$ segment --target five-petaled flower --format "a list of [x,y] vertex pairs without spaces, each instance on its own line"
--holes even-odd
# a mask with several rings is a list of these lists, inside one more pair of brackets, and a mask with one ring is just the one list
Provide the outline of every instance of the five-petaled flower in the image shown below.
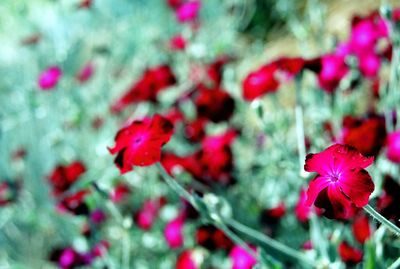
[[310,183],[307,195],[307,203],[310,207],[313,203],[317,207],[325,209],[324,214],[327,218],[348,219],[352,214],[352,210],[356,207],[362,207],[367,205],[370,196],[374,189],[374,184],[369,174],[364,168],[368,167],[374,161],[374,157],[365,157],[354,148],[344,145],[336,144],[329,147],[320,153],[307,155],[304,169],[309,172],[317,172],[318,174]]
[[132,170],[134,166],[148,166],[160,161],[161,155],[161,147],[170,140],[173,133],[173,125],[169,120],[157,114],[152,117],[153,118],[139,121],[133,121],[130,125],[119,130],[115,138],[116,143],[114,147],[108,149],[112,155],[117,154],[115,161],[116,166],[119,168],[122,174]]

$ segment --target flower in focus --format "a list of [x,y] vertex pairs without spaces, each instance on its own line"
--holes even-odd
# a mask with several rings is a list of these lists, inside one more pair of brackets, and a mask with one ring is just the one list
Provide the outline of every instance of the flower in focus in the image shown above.
[[43,71],[39,76],[38,80],[38,84],[41,89],[45,90],[49,90],[55,87],[57,84],[62,75],[62,71],[59,67],[55,66],[52,66]]
[[175,14],[177,19],[180,23],[190,22],[195,20],[196,18],[197,20],[198,13],[201,7],[201,2],[198,0],[192,0],[194,1],[189,1],[182,4],[175,10]]
[[173,126],[171,122],[160,115],[156,114],[150,120],[134,121],[128,126],[121,129],[117,134],[115,138],[115,145],[113,148],[109,148],[110,154],[117,154],[115,161],[116,166],[119,168],[122,174],[132,170],[134,166],[149,166],[161,160],[161,149],[163,145],[169,141],[173,133]]
[[71,187],[79,178],[87,170],[83,163],[79,161],[75,161],[68,165],[57,165],[48,177],[48,179],[53,189],[53,194],[57,196],[63,193]]
[[318,174],[310,183],[307,193],[307,203],[310,207],[313,203],[317,207],[325,209],[324,215],[329,218],[346,219],[351,216],[352,206],[361,207],[367,205],[370,196],[374,189],[374,184],[368,172],[364,169],[373,163],[374,157],[365,157],[354,148],[344,145],[336,144],[329,147],[320,153],[307,155],[304,169],[309,172],[317,172]]
[[350,266],[354,265],[362,261],[363,257],[363,252],[360,250],[351,246],[345,241],[341,243],[340,243],[338,247],[338,252],[343,262]]
[[[234,246],[229,255],[233,262],[232,269],[252,269],[257,263],[257,261],[255,257],[254,257],[241,247],[237,245],[235,246]],[[250,246],[251,249],[255,250],[255,247]]]
[[178,217],[172,220],[168,223],[167,224],[164,230],[164,236],[170,248],[178,248],[183,246],[184,239],[183,234],[183,229],[184,221],[182,217],[178,216]]
[[354,237],[360,244],[364,244],[366,240],[370,239],[371,233],[371,228],[370,226],[368,217],[365,215],[361,215],[357,217],[356,217],[353,223],[352,228],[353,233]]
[[397,131],[390,133],[387,138],[387,150],[386,155],[389,160],[395,163],[399,164],[400,162],[400,130],[397,130]]

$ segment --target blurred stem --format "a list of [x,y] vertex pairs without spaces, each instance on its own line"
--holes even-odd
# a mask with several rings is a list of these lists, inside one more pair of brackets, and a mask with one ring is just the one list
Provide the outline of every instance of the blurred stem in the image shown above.
[[[207,216],[211,219],[215,221],[213,224],[225,232],[227,236],[231,238],[235,243],[239,244],[251,254],[253,253],[244,241],[230,230],[227,226],[230,226],[235,229],[248,236],[256,239],[263,243],[267,246],[288,257],[301,262],[309,267],[313,267],[313,262],[311,261],[300,252],[293,249],[275,240],[232,219],[229,219],[225,221],[221,218],[218,218],[216,222],[214,216]],[[175,180],[168,174],[160,163],[157,163],[156,166],[166,183],[176,192],[192,204],[192,206],[199,210],[199,207],[194,197],[188,192]],[[258,257],[253,255],[256,259]],[[210,215],[209,212],[206,213]]]
[[264,234],[252,229],[247,226],[236,221],[237,220],[229,219],[228,225],[241,232],[261,242],[267,246],[295,260],[297,260],[310,267],[314,266],[313,262],[307,258],[304,254],[285,245],[269,237]]
[[327,249],[327,245],[325,241],[320,239],[324,237],[319,224],[319,220],[315,214],[315,210],[310,219],[310,236],[313,246],[315,246],[318,250],[323,258],[329,261],[329,257]]
[[397,236],[400,236],[400,228],[398,227],[383,216],[379,213],[373,208],[368,204],[362,208],[368,213],[375,219],[379,222],[384,225],[390,230]]
[[299,160],[300,172],[300,174],[303,178],[305,175],[305,173],[303,165],[305,160],[306,151],[305,144],[304,123],[303,118],[303,107],[301,95],[302,79],[302,75],[300,72],[300,74],[296,76],[295,80],[296,102],[295,112],[296,120],[296,127],[297,141]]
[[395,262],[388,267],[388,269],[395,269],[400,268],[400,256]]
[[122,255],[123,255],[122,259],[123,267],[121,268],[129,269],[130,267],[130,248],[131,244],[130,243],[130,238],[129,231],[130,230],[126,229],[126,233],[127,233],[124,237],[122,241]]

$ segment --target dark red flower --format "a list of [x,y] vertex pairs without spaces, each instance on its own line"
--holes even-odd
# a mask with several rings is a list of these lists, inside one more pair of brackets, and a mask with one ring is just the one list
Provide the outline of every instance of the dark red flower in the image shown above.
[[192,142],[198,142],[202,140],[205,136],[205,128],[208,121],[205,118],[199,117],[194,120],[194,121],[186,123],[185,126],[185,135],[188,140]]
[[171,69],[168,65],[160,65],[147,70],[143,74],[141,79],[134,83],[128,91],[119,99],[113,104],[111,108],[112,112],[117,113],[122,111],[128,105],[136,103],[145,101],[156,102],[158,93],[163,90],[170,86],[174,85],[176,83],[176,79]]
[[91,7],[92,5],[93,0],[81,0],[81,1],[78,6],[78,8],[87,9]]
[[385,217],[395,223],[400,228],[400,194],[399,196],[400,191],[400,187],[399,183],[390,176],[386,175],[384,178],[383,187],[383,194],[379,198],[377,204],[378,211]]
[[48,177],[49,182],[52,186],[54,195],[59,195],[63,193],[71,187],[79,178],[86,170],[85,165],[79,161],[75,161],[68,165],[60,165],[56,166],[52,172]]
[[207,66],[206,71],[208,77],[211,81],[213,87],[219,87],[222,81],[222,73],[224,66],[228,63],[233,60],[231,56],[225,55],[224,55],[219,57],[213,62]]
[[284,203],[282,202],[276,206],[271,208],[265,209],[262,213],[261,218],[262,222],[266,223],[267,224],[276,224],[286,213],[286,207]]
[[364,169],[373,163],[374,157],[365,157],[354,148],[344,145],[336,144],[329,147],[320,153],[307,155],[304,169],[309,172],[317,172],[318,174],[310,183],[307,195],[307,204],[311,206],[313,204],[318,207],[325,209],[324,215],[330,218],[346,219],[350,217],[352,213],[352,206],[359,207],[365,206],[369,202],[369,197],[374,189],[374,184],[368,172]]
[[21,45],[32,45],[36,44],[42,39],[42,35],[38,33],[36,34],[34,34],[26,37],[21,40]]
[[338,252],[343,262],[344,262],[348,265],[354,265],[362,261],[363,257],[363,252],[360,250],[355,248],[350,245],[345,241],[341,242],[338,247]]
[[208,89],[200,85],[195,98],[194,101],[197,110],[197,114],[199,117],[206,118],[216,123],[228,120],[233,113],[235,105],[233,98],[225,91],[221,89]]
[[360,244],[364,244],[366,240],[370,239],[371,233],[371,228],[369,222],[369,220],[367,216],[363,214],[356,217],[353,223],[352,228],[353,233],[354,237]]
[[378,116],[370,116],[366,118],[358,118],[350,116],[346,116],[343,120],[342,138],[342,142],[347,145],[354,147],[364,155],[369,156],[377,156],[380,150],[385,142],[386,137],[385,118]]
[[220,249],[228,251],[233,247],[233,243],[230,238],[226,236],[224,232],[217,228],[211,225],[203,225],[198,228],[196,232],[196,240],[197,244],[198,244],[210,250],[210,251],[214,251]]
[[160,115],[156,114],[150,120],[134,121],[128,126],[121,129],[117,134],[115,138],[116,143],[114,147],[108,149],[112,155],[117,154],[115,161],[116,166],[119,168],[122,174],[132,170],[134,166],[149,166],[161,160],[161,149],[163,145],[169,141],[173,133],[173,127],[172,123]]
[[82,190],[70,195],[69,195],[65,197],[57,204],[57,208],[59,212],[63,213],[68,212],[77,215],[88,215],[89,211],[88,207],[85,202],[85,197],[91,192],[88,190]]

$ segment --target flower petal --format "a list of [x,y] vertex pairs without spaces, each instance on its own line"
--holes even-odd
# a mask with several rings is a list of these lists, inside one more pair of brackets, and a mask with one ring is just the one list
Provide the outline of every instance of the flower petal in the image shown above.
[[352,202],[358,207],[362,207],[366,205],[369,201],[369,197],[374,190],[374,184],[370,176],[366,170],[359,168],[355,169],[352,169],[344,172],[339,181],[341,189],[345,195],[349,197]]
[[321,192],[316,199],[315,206],[325,209],[324,214],[327,218],[334,219],[347,219],[354,214],[354,209],[351,202],[340,190],[337,184],[332,184]]
[[310,182],[309,187],[307,193],[307,198],[306,205],[310,206],[314,203],[320,192],[326,188],[330,183],[330,182],[327,178],[320,176],[318,176]]

